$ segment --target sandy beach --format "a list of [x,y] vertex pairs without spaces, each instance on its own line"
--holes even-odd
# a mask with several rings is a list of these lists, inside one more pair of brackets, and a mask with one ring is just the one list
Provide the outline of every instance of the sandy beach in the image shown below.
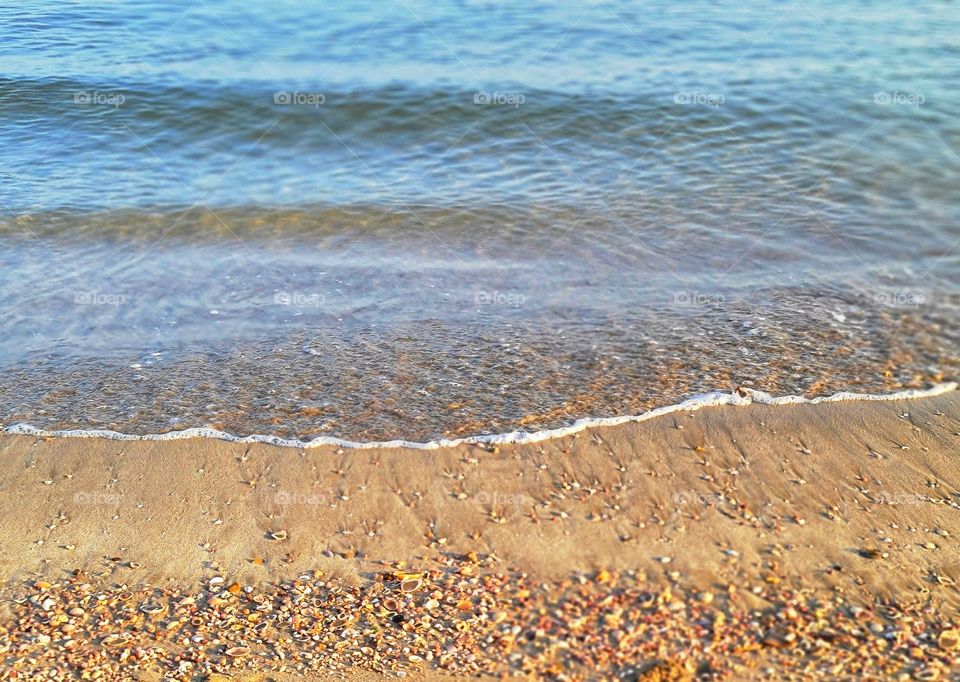
[[325,3],[206,0],[56,3],[27,0],[0,4],[0,540],[0,680],[145,682],[446,681],[667,682],[960,680],[960,140],[956,2],[886,3],[834,0],[715,2],[465,2],[461,0]]
[[960,398],[955,391],[937,397],[895,401],[710,407],[531,444],[415,449],[287,448],[204,439],[158,442],[2,436],[0,564],[4,580],[3,666],[13,675],[115,679],[285,679],[406,675],[413,679],[473,675],[569,679],[810,679],[947,679],[957,675],[960,557],[956,542],[960,509]]

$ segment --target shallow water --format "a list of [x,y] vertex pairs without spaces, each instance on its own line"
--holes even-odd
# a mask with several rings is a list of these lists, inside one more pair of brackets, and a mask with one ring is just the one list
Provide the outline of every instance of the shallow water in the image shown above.
[[633,414],[695,394],[747,385],[776,394],[822,395],[842,390],[889,391],[928,385],[958,376],[960,113],[960,66],[952,49],[960,18],[951,2],[909,7],[880,2],[768,4],[562,3],[520,8],[499,3],[405,2],[307,10],[298,3],[65,4],[26,3],[0,8],[0,370],[0,420],[53,428],[108,428],[134,434],[210,425],[238,434],[416,440],[558,426],[580,417]]

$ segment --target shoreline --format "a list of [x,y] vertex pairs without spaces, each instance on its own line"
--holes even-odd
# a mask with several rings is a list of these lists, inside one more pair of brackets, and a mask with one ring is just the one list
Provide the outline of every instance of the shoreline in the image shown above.
[[77,429],[49,430],[22,423],[13,424],[2,428],[2,434],[54,438],[100,438],[119,441],[166,441],[199,438],[208,438],[235,443],[264,443],[280,447],[311,448],[323,446],[333,446],[350,449],[399,448],[426,449],[448,448],[466,444],[488,444],[493,445],[535,443],[571,435],[593,428],[641,422],[677,412],[685,412],[724,405],[743,406],[755,404],[772,405],[818,404],[831,402],[862,401],[866,402],[908,400],[934,397],[958,390],[958,383],[950,381],[939,383],[925,389],[908,389],[891,393],[872,394],[843,391],[833,394],[811,398],[796,395],[774,396],[750,388],[740,388],[730,393],[718,391],[696,395],[677,403],[652,409],[640,414],[609,417],[588,417],[575,420],[571,425],[532,432],[516,431],[499,434],[469,436],[454,439],[438,438],[423,442],[398,439],[383,441],[352,441],[330,436],[321,436],[305,441],[262,434],[240,436],[208,427],[194,427],[155,434],[131,434],[101,429]]
[[102,670],[103,679],[200,679],[228,675],[250,680],[406,677],[419,680],[467,675],[599,680],[623,673],[639,680],[868,678],[947,679],[960,665],[960,591],[960,466],[960,394],[947,391],[926,398],[714,405],[528,443],[464,443],[427,450],[407,447],[349,449],[328,444],[303,449],[210,439],[122,440],[0,435],[0,602],[0,663],[23,674],[61,669],[69,680],[86,668]]

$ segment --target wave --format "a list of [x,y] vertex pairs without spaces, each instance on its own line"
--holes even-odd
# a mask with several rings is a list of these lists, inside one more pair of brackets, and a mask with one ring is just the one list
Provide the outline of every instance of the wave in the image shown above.
[[140,81],[96,81],[72,78],[0,77],[0,111],[30,126],[55,125],[69,120],[83,133],[90,132],[87,124],[124,123],[130,126],[141,143],[179,145],[186,141],[207,142],[221,133],[233,140],[286,148],[293,141],[307,148],[340,148],[341,142],[335,136],[318,134],[311,126],[323,124],[341,136],[404,149],[413,133],[426,142],[437,142],[437,130],[449,128],[462,136],[470,126],[491,122],[497,140],[530,138],[528,125],[534,120],[539,136],[567,142],[595,140],[612,132],[651,135],[671,130],[670,117],[695,127],[739,123],[759,116],[759,105],[735,103],[725,108],[679,108],[670,89],[636,94],[594,92],[580,93],[512,86],[489,90],[462,86],[397,84],[349,87],[319,83],[180,81],[175,83]]
[[814,398],[792,395],[775,397],[764,392],[742,387],[731,393],[713,392],[692,397],[679,403],[658,408],[636,415],[580,419],[564,427],[533,432],[517,431],[500,434],[449,439],[438,439],[422,442],[399,439],[386,441],[359,442],[324,436],[305,441],[262,435],[238,436],[211,428],[198,427],[158,434],[136,435],[104,430],[44,430],[25,424],[16,424],[5,428],[3,433],[49,438],[99,438],[121,441],[163,441],[196,438],[208,438],[237,443],[262,443],[283,447],[306,448],[333,446],[349,449],[398,448],[428,450],[452,447],[465,444],[496,445],[535,443],[568,436],[591,428],[641,422],[677,412],[692,412],[706,407],[725,406],[811,404],[847,401],[893,401],[934,397],[957,390],[957,382],[945,382],[926,389],[913,389],[887,394],[869,394],[842,392]]
[[[14,122],[0,126],[0,166],[24,169],[0,184],[0,203],[19,212],[55,208],[124,208],[184,201],[190,205],[223,206],[235,201],[300,205],[318,197],[361,202],[372,197],[388,203],[491,196],[561,200],[574,194],[605,195],[637,165],[637,149],[651,149],[656,144],[671,145],[686,163],[732,148],[748,137],[761,112],[758,103],[732,104],[722,109],[676,105],[671,88],[642,95],[579,94],[548,90],[477,90],[461,85],[334,88],[263,83],[179,82],[175,84],[0,77],[0,120]],[[37,162],[49,158],[51,148],[57,151],[53,170]],[[735,136],[714,136],[717,129],[731,130]]]
[[319,238],[356,235],[391,237],[419,235],[431,229],[442,229],[447,237],[456,234],[470,236],[482,231],[484,238],[497,232],[515,237],[541,230],[560,231],[569,224],[596,225],[609,228],[626,215],[613,216],[613,211],[590,211],[582,206],[556,203],[487,201],[467,203],[440,199],[428,204],[411,202],[400,205],[370,202],[314,203],[295,206],[274,206],[263,204],[219,206],[214,210],[205,206],[169,205],[103,210],[78,210],[48,209],[8,215],[0,207],[0,236],[56,239],[61,242],[143,239],[148,241],[186,239],[193,243],[223,244],[225,239]]

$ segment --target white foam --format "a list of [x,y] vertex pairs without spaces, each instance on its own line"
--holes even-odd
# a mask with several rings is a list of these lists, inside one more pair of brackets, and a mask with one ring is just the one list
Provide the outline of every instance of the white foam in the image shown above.
[[675,412],[692,411],[711,406],[729,405],[740,406],[752,404],[778,405],[793,404],[814,404],[843,401],[889,401],[932,397],[956,390],[958,385],[955,381],[936,385],[928,389],[913,389],[887,394],[864,394],[845,392],[810,399],[799,396],[773,397],[766,393],[743,387],[732,393],[714,392],[696,396],[679,403],[654,409],[638,415],[579,419],[568,426],[534,432],[518,431],[501,434],[476,436],[453,439],[440,439],[424,442],[402,440],[359,442],[324,436],[305,441],[268,435],[253,435],[241,437],[211,428],[200,427],[157,434],[140,435],[126,434],[108,430],[44,430],[25,424],[15,424],[5,428],[4,433],[44,437],[99,438],[124,441],[160,441],[196,438],[211,438],[239,443],[264,443],[285,447],[306,448],[329,446],[357,449],[390,448],[435,449],[465,444],[495,444],[532,443],[563,437],[597,426],[613,426],[631,422],[640,422]]

